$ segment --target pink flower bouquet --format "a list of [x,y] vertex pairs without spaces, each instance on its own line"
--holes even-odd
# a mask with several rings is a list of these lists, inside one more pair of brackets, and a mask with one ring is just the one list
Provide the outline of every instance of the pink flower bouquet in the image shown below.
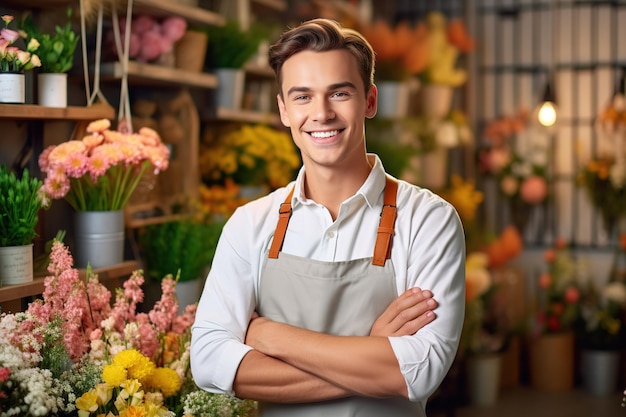
[[1,17],[5,24],[4,28],[0,29],[0,72],[20,72],[41,66],[40,57],[33,53],[39,48],[39,42],[35,39],[31,39],[27,46],[26,50],[23,50],[14,45],[21,37],[19,32],[8,28],[8,25],[13,21],[14,17],[10,15],[4,15]]
[[148,128],[141,128],[138,133],[123,133],[119,131],[110,130],[110,121],[103,119],[88,124],[87,135],[80,140],[73,140],[46,148],[39,157],[39,164],[42,171],[46,176],[43,187],[45,193],[55,199],[65,198],[77,211],[103,211],[120,210],[124,208],[144,173],[151,166],[155,174],[167,168],[169,163],[169,150],[162,142],[157,132]]

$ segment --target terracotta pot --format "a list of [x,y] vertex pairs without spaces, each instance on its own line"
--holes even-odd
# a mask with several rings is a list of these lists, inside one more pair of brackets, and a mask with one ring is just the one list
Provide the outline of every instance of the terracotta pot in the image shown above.
[[545,334],[530,341],[529,353],[530,355],[530,369],[531,385],[537,389],[551,391],[563,391],[572,390],[574,383],[574,337],[573,332],[561,332],[563,333]]

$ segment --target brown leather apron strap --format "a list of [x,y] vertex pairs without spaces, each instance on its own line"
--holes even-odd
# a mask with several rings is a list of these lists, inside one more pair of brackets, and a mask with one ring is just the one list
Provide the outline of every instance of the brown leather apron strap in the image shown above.
[[[379,225],[372,263],[378,266],[384,266],[386,259],[389,259],[391,255],[391,243],[394,233],[396,214],[396,198],[398,185],[396,180],[387,175],[384,197],[384,202]],[[285,200],[280,206],[279,213],[279,217],[271,246],[269,252],[268,258],[277,259],[283,243],[290,217],[292,212],[291,201],[295,190],[292,188]]]
[[396,203],[397,188],[398,186],[397,181],[387,176],[384,197],[384,202],[377,234],[377,238],[372,263],[378,266],[384,266],[386,259],[390,259],[391,253],[391,244],[394,233],[396,214],[397,214]]
[[292,211],[291,202],[293,196],[295,185],[291,190],[283,203],[281,203],[279,210],[279,218],[269,252],[269,258],[277,259],[282,246]]

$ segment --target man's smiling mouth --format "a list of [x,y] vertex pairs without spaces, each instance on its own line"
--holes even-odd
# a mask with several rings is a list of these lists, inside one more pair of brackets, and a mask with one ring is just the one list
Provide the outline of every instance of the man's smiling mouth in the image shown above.
[[334,136],[338,134],[339,134],[340,130],[332,130],[330,131],[313,131],[308,133],[312,136],[312,137],[320,139],[327,138]]

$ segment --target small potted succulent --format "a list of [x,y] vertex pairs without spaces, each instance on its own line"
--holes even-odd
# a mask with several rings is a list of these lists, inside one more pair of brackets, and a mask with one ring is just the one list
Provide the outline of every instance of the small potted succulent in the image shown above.
[[2,285],[15,284],[32,281],[33,277],[33,240],[37,235],[36,228],[39,210],[45,205],[47,200],[41,192],[42,181],[30,176],[26,168],[20,178],[3,164],[0,168],[0,281]]

